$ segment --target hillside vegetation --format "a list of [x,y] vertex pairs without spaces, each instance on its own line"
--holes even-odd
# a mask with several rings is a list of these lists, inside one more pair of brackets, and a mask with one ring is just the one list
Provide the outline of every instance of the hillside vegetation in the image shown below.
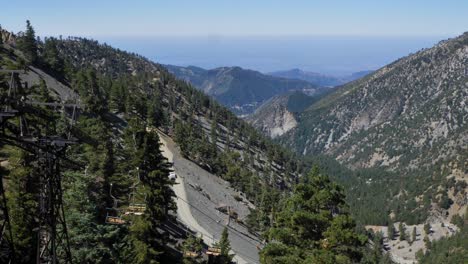
[[[185,249],[191,249],[201,254],[202,242],[192,237],[185,237],[174,231],[176,206],[169,176],[170,165],[161,153],[157,130],[165,131],[177,142],[183,155],[205,169],[230,182],[232,187],[244,193],[247,198],[256,205],[246,222],[250,229],[266,239],[266,243],[279,241],[286,247],[296,247],[295,260],[304,262],[323,259],[328,263],[359,262],[367,252],[364,236],[356,234],[354,223],[344,205],[342,189],[316,170],[307,177],[302,176],[311,168],[307,163],[262,136],[253,128],[202,92],[177,79],[163,67],[138,55],[122,51],[92,40],[76,38],[38,40],[29,21],[25,33],[18,35],[2,32],[2,36],[9,36],[0,47],[0,68],[21,70],[17,81],[21,98],[40,102],[75,103],[81,106],[78,119],[71,132],[79,141],[66,152],[66,156],[73,164],[61,163],[64,215],[68,228],[72,261],[78,263],[191,263],[195,260],[183,255]],[[4,136],[17,136],[13,130],[7,130],[0,138],[1,173],[11,217],[12,238],[15,248],[15,263],[31,263],[37,258],[38,199],[40,195],[39,184],[43,178],[37,156],[6,143]],[[69,113],[47,105],[35,108],[44,115],[26,114],[25,118],[34,135],[65,135],[71,121]],[[297,206],[318,199],[317,203],[301,209],[299,216],[305,221],[303,227],[316,226],[314,234],[303,234],[303,228],[293,229],[283,224],[291,207],[286,205],[293,200]],[[278,240],[275,234],[285,233],[300,235],[312,242],[299,248],[285,240]],[[1,104],[9,102],[8,88],[9,74],[0,74]],[[218,246],[222,248],[219,264],[230,260],[228,236],[223,234]],[[144,204],[143,215],[123,213],[129,211],[132,201]],[[267,250],[262,256],[289,258],[290,253]],[[64,261],[66,248],[61,244],[57,250],[60,263]],[[108,216],[120,218],[126,224],[109,224]],[[329,241],[326,247],[321,244],[323,240]],[[274,210],[282,210],[278,218]],[[12,126],[17,123],[13,120],[7,122]],[[276,226],[274,232],[268,232],[272,226]],[[301,202],[303,192],[307,194]]]

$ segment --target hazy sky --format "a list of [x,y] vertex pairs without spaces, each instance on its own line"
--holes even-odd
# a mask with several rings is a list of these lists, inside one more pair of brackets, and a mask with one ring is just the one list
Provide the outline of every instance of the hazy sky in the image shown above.
[[206,67],[237,65],[264,71],[278,70],[294,67],[301,67],[311,70],[331,72],[344,72],[379,67],[397,58],[431,45],[444,38],[456,36],[468,30],[468,1],[464,0],[289,0],[148,0],[131,0],[81,0],[73,1],[55,0],[2,1],[0,23],[3,27],[16,32],[24,29],[26,19],[30,19],[39,36],[59,35],[85,36],[108,42],[121,48],[139,53],[162,62],[185,65],[190,64]]
[[33,21],[41,35],[60,35],[121,36],[136,35],[140,36],[175,35],[256,35],[260,34],[273,35],[289,35],[293,34],[306,35],[377,35],[381,36],[398,35],[457,35],[467,30],[468,24],[468,1],[462,0],[289,0],[166,0],[125,0],[88,0],[70,1],[58,0],[54,1],[42,0],[1,1],[2,16],[0,23],[13,30],[21,30],[26,17]]

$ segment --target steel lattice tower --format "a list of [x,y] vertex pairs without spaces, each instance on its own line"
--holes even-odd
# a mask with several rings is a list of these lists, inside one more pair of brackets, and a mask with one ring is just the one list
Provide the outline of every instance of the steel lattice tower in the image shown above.
[[[26,102],[23,96],[20,100],[17,89],[19,84],[17,83],[19,71],[10,71],[0,70],[0,72],[11,73],[11,79],[9,83],[9,91],[7,95],[1,98],[2,107],[0,111],[0,125],[2,129],[0,136],[0,141],[20,147],[36,156],[39,169],[39,213],[38,218],[36,263],[54,264],[59,263],[71,263],[72,261],[67,228],[66,224],[62,199],[60,160],[66,158],[65,153],[68,146],[77,142],[69,138],[65,139],[59,136],[37,136],[33,137],[24,132],[22,118],[28,105],[43,104],[39,102]],[[0,185],[0,261],[4,263],[12,263],[14,256],[14,251],[8,212],[3,185]],[[20,116],[20,128],[6,120]],[[69,105],[52,103],[48,103],[43,105],[64,107]],[[4,132],[7,128],[14,136],[9,136]],[[74,111],[72,118],[76,117]],[[77,105],[71,105],[75,109]]]

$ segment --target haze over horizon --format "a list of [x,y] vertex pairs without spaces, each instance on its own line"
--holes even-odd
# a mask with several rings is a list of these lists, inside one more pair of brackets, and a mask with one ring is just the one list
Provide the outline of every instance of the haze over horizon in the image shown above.
[[431,47],[442,39],[441,37],[342,37],[321,36],[285,37],[268,37],[262,36],[240,37],[212,36],[210,37],[163,37],[135,38],[103,38],[105,42],[116,47],[141,54],[159,63],[183,66],[195,66],[210,69],[227,66],[238,66],[248,69],[256,70],[265,73],[298,68],[302,70],[332,75],[348,75],[358,71],[375,70],[399,58],[422,49]]
[[441,40],[461,34],[468,28],[463,12],[468,9],[468,4],[457,1],[447,1],[442,5],[436,1],[391,1],[384,3],[367,0],[355,1],[313,1],[296,0],[287,5],[280,1],[201,1],[196,2],[180,0],[167,2],[153,1],[143,1],[129,7],[125,1],[94,1],[87,0],[74,3],[63,3],[59,1],[23,1],[22,7],[8,2],[3,5],[4,13],[16,15],[3,17],[0,25],[15,32],[23,30],[25,20],[30,19],[39,36],[79,36],[92,38],[131,52],[135,52],[161,63],[185,66],[191,65],[207,68],[226,66],[238,66],[263,72],[268,72],[295,68],[327,74],[342,75],[364,70],[374,70],[410,53],[430,47]]

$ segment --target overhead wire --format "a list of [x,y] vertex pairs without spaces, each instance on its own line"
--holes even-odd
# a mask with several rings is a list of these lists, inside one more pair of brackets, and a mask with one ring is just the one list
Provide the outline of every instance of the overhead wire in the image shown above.
[[[228,228],[230,230],[241,239],[254,246],[257,247],[257,244],[253,243],[249,240],[244,237],[247,237],[251,239],[254,240],[254,239],[247,235],[237,230],[230,226],[226,225],[226,226],[222,224],[212,217],[204,212],[196,206],[192,204],[186,200],[176,195],[177,198],[189,205],[214,222],[218,225]],[[251,257],[246,255],[242,253],[237,252],[235,253],[243,256],[255,262],[253,263],[258,263],[258,261]],[[215,241],[215,237],[207,236],[214,241]]]

